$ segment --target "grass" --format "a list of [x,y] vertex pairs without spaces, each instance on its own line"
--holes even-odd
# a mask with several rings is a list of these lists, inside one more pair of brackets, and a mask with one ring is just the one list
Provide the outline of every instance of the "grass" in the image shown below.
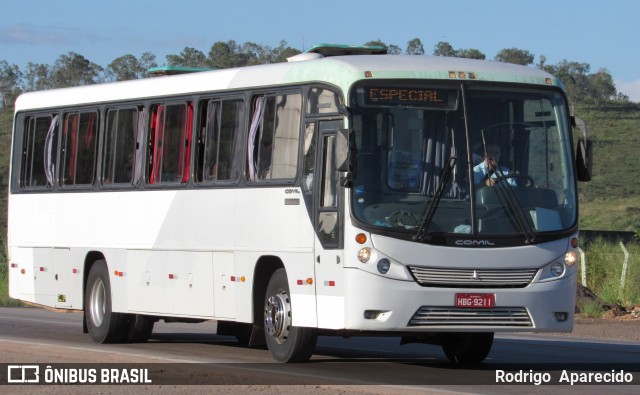
[[582,317],[589,318],[600,318],[604,312],[601,305],[598,301],[589,299],[583,299],[578,301],[579,306]]
[[612,102],[600,107],[588,105],[576,105],[574,111],[576,116],[585,120],[589,129],[589,137],[593,140],[594,152],[593,178],[590,182],[579,183],[580,215],[580,228],[585,229],[611,231],[638,231],[640,227],[640,179],[637,174],[637,170],[640,166],[640,134],[637,129],[640,122],[640,104]]
[[[621,287],[621,281],[624,258],[624,253],[619,244],[607,242],[598,239],[585,247],[586,264],[587,286],[590,289],[604,301],[612,304],[616,303],[626,307],[640,305],[640,245],[636,243],[629,243],[625,245],[629,254],[625,282]],[[582,278],[580,272],[578,278]]]

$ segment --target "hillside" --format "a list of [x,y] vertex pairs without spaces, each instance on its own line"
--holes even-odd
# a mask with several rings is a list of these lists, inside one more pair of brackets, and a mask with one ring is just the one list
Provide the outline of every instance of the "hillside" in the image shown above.
[[[640,231],[640,177],[638,173],[640,166],[640,104],[612,102],[599,107],[583,104],[575,106],[574,113],[587,122],[591,138],[594,142],[594,175],[592,181],[587,183],[579,183],[579,192],[581,208],[580,224],[582,229],[617,231]],[[6,211],[8,176],[8,169],[12,113],[7,109],[0,108],[0,239],[4,240],[6,233]]]
[[580,221],[581,229],[619,231],[640,231],[640,179],[638,173],[640,166],[640,104],[612,102],[600,107],[581,105],[575,106],[574,114],[586,121],[594,144],[594,164],[592,181],[587,183],[579,183],[580,202],[581,206]]

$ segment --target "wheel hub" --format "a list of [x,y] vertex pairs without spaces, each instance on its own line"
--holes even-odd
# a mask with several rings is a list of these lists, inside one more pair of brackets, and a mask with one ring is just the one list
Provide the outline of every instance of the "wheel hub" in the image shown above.
[[89,310],[90,317],[95,327],[99,327],[102,323],[105,315],[106,297],[105,287],[103,282],[101,279],[97,279],[94,283],[91,292],[90,297]]
[[287,340],[291,324],[291,313],[289,297],[284,290],[280,290],[274,295],[270,296],[265,304],[264,319],[266,333],[274,338],[278,344],[282,344]]

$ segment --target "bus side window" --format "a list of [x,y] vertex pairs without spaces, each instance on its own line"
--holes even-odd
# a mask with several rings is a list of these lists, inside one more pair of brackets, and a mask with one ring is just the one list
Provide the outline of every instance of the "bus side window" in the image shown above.
[[201,105],[200,134],[198,143],[197,162],[197,182],[233,181],[238,179],[240,164],[236,163],[241,156],[241,152],[237,152],[239,138],[244,118],[244,102],[238,98],[229,100],[211,100]]
[[[25,121],[24,126],[24,134],[22,152],[22,161],[20,183],[22,188],[27,188],[48,186],[51,187],[53,183],[53,178],[52,173],[54,166],[56,150],[57,134],[57,124],[58,116],[53,117],[49,115],[28,117]],[[50,151],[49,155],[45,155],[47,148],[47,143],[49,141]]]
[[63,128],[63,137],[61,154],[62,170],[60,177],[60,186],[92,185],[95,178],[95,170],[97,143],[97,135],[98,115],[96,111],[90,112],[80,112],[68,113],[64,115]]
[[138,134],[139,117],[139,112],[137,108],[124,108],[122,109],[110,109],[107,113],[107,121],[103,151],[103,155],[102,178],[103,184],[128,184],[130,185],[134,183],[136,154],[136,142]]
[[193,103],[184,103],[155,105],[152,110],[150,125],[149,142],[149,184],[168,183],[186,183],[189,178],[189,172],[193,110]]

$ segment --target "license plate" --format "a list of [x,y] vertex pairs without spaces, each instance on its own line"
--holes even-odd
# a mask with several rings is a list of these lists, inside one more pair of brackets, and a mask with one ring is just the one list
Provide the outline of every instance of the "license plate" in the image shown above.
[[455,296],[455,306],[465,308],[489,308],[494,307],[495,303],[495,294],[479,294],[457,293]]

